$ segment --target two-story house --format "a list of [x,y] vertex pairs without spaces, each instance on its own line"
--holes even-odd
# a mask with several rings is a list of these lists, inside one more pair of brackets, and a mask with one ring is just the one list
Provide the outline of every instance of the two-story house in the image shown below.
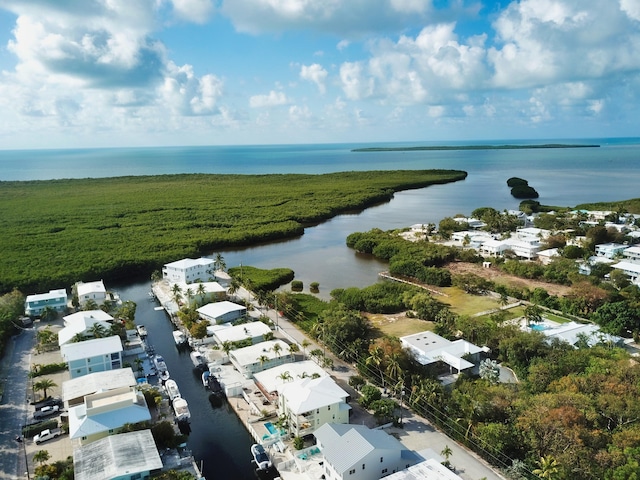
[[330,376],[318,378],[306,378],[277,385],[278,399],[278,412],[280,416],[284,416],[288,419],[289,430],[293,435],[301,437],[312,433],[321,426],[328,423],[341,424],[348,424],[351,407],[347,402],[348,393],[338,386]]
[[66,311],[68,304],[68,299],[66,289],[54,289],[56,290],[51,290],[47,293],[28,295],[25,301],[25,315],[30,316],[37,316],[41,314],[43,310],[47,307],[53,308],[56,312],[62,312]]
[[94,301],[98,305],[100,305],[106,301],[107,295],[105,286],[102,280],[84,283],[79,281],[76,285],[76,289],[79,305],[85,305],[90,300]]
[[67,362],[70,375],[71,378],[76,378],[90,373],[121,368],[123,347],[119,336],[114,335],[108,337],[92,339],[74,343],[68,343],[61,346],[61,354],[64,361]]
[[202,282],[214,279],[214,260],[203,257],[198,259],[193,259],[187,258],[173,262],[164,265],[162,272],[163,278],[172,283],[177,283],[182,282],[188,284],[196,282]]
[[61,329],[58,335],[58,342],[60,346],[68,343],[80,337],[95,337],[96,330],[101,330],[103,334],[107,334],[111,328],[114,318],[107,313],[101,310],[92,310],[88,311],[80,311],[70,315],[63,317],[65,327]]
[[219,302],[210,303],[201,307],[196,310],[202,319],[203,318],[213,324],[227,323],[228,322],[232,323],[246,315],[247,307],[228,301],[221,301]]
[[229,353],[229,359],[239,372],[243,374],[248,379],[252,378],[254,373],[269,369],[279,365],[292,362],[294,357],[290,352],[287,344],[281,340],[271,340],[246,347],[234,350]]

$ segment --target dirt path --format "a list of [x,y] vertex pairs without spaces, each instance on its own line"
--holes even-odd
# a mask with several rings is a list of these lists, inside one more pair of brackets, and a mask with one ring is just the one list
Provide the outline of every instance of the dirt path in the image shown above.
[[446,265],[446,268],[450,270],[452,274],[472,273],[479,276],[495,282],[520,287],[526,287],[530,289],[538,288],[542,288],[547,291],[550,295],[564,296],[570,291],[570,287],[536,280],[525,279],[508,274],[500,270],[496,267],[484,268],[481,265],[463,262],[453,262]]

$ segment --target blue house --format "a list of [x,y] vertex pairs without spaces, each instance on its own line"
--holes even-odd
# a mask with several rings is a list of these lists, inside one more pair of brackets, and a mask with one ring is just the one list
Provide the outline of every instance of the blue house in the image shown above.
[[61,353],[63,360],[67,362],[71,378],[77,378],[91,373],[122,368],[122,357],[123,347],[119,336],[115,335],[113,336],[93,339],[75,343],[68,343],[61,346]]
[[66,312],[68,299],[67,294],[65,289],[54,289],[56,290],[51,290],[47,293],[28,295],[25,302],[25,315],[30,316],[39,316],[46,307],[50,307],[59,312]]

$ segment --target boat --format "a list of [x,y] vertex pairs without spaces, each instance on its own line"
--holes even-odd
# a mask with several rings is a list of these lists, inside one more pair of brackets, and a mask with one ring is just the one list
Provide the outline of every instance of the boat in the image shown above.
[[168,372],[168,369],[166,364],[162,356],[160,355],[155,355],[153,360],[156,370],[157,368],[158,374],[162,374],[164,372]]
[[178,422],[184,422],[190,420],[190,413],[187,402],[184,398],[178,397],[173,402],[173,408]]
[[148,334],[145,326],[143,325],[138,325],[137,324],[136,329],[140,338],[146,338]]
[[207,388],[209,387],[209,382],[211,374],[209,374],[211,373],[207,370],[203,372],[201,378],[202,378],[202,382],[204,387]]
[[190,353],[190,356],[194,366],[196,369],[203,370],[208,369],[208,365],[206,360],[202,353],[196,350]]
[[168,379],[165,383],[164,387],[167,392],[168,395],[170,400],[173,401],[177,398],[180,398],[181,396],[177,383],[174,380]]
[[219,381],[215,375],[214,374],[210,374],[208,378],[208,388],[214,395],[219,396],[224,396],[224,391]]
[[185,334],[181,331],[180,330],[176,330],[172,332],[175,344],[178,346],[181,346],[187,343],[187,338]]
[[251,452],[253,456],[254,460],[256,464],[260,470],[267,470],[273,465],[269,458],[262,445],[260,444],[253,444],[251,447]]

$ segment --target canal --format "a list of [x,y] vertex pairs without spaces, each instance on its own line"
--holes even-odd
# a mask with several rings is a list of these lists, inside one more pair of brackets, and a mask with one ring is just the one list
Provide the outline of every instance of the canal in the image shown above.
[[177,382],[182,397],[187,400],[191,414],[191,431],[188,441],[188,445],[207,480],[240,480],[256,478],[249,446],[254,442],[244,426],[225,401],[221,407],[213,408],[208,400],[209,392],[204,389],[199,374],[195,374],[188,350],[179,351],[176,347],[172,335],[173,326],[165,312],[153,310],[158,304],[149,298],[150,281],[127,285],[115,285],[111,288],[119,293],[123,301],[130,300],[137,304],[136,323],[145,325],[148,333],[148,343],[154,347],[156,352],[164,357],[171,376]]

